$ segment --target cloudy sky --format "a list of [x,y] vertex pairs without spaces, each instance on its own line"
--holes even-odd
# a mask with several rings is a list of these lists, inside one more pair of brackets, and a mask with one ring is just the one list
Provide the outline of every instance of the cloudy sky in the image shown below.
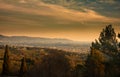
[[0,0],[0,34],[2,34],[12,36],[17,36],[15,35],[22,36],[42,37],[57,38],[65,38],[78,41],[86,41],[84,42],[90,41],[94,41],[97,37],[98,39],[99,34],[106,25],[112,24],[115,29],[116,33],[120,32],[120,4],[120,0]]

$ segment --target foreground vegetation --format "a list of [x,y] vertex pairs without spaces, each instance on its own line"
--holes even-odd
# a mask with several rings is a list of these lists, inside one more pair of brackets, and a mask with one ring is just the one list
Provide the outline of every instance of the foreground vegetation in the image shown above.
[[[99,38],[94,42],[93,41],[91,45],[89,54],[86,57],[86,54],[81,54],[69,52],[66,52],[61,50],[44,48],[26,47],[18,47],[20,48],[15,47],[1,46],[0,57],[1,55],[0,62],[1,76],[10,76],[29,77],[120,77],[120,44],[117,40],[116,37],[120,38],[120,34],[117,36],[112,25],[107,25],[100,34]],[[5,51],[4,49],[5,47]]]
[[[10,47],[6,46],[7,47],[1,46],[0,55],[0,62],[1,60],[0,66],[1,74],[4,75],[2,74],[3,68],[3,63],[4,58],[3,58],[6,53],[5,54],[6,49],[9,53],[9,61],[10,59],[9,66],[10,66],[9,69],[10,69],[9,74],[4,74],[6,75],[13,76],[17,76],[21,75],[21,71],[20,73],[21,68],[24,69],[20,66],[22,66],[22,62],[25,62],[26,66],[25,68],[27,69],[26,74],[26,75],[31,77],[32,75],[33,77],[37,75],[37,76],[41,76],[39,74],[40,72],[37,73],[36,70],[42,70],[47,72],[48,70],[49,72],[48,67],[48,63],[51,63],[51,65],[49,64],[51,68],[54,68],[54,70],[56,72],[55,70],[57,70],[60,72],[58,69],[59,66],[59,69],[60,67],[62,72],[63,70],[61,69],[64,69],[66,69],[68,65],[69,69],[69,71],[72,70],[73,67],[77,64],[83,64],[83,59],[84,61],[87,56],[87,54],[78,53],[74,52],[69,52],[61,50],[45,48],[31,47],[14,47],[8,46]],[[21,59],[23,60],[24,57],[25,60],[24,61],[21,61]],[[53,66],[54,62],[56,64]],[[45,69],[41,68],[43,67],[47,69]],[[62,64],[62,68],[61,66]],[[46,73],[45,74],[46,76]]]

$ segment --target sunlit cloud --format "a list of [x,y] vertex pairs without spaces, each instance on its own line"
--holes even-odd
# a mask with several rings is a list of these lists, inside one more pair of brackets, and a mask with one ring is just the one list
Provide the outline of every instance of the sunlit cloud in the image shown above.
[[100,22],[119,22],[120,20],[120,19],[114,18],[103,16],[98,13],[94,11],[89,9],[83,8],[84,12],[82,11],[78,11],[64,8],[64,7],[56,5],[43,3],[44,2],[39,2],[35,4],[36,6],[40,7],[39,9],[31,8],[27,8],[13,5],[4,3],[0,3],[0,9],[5,9],[11,11],[17,11],[25,13],[40,15],[50,16],[54,17],[58,19],[63,19],[72,21],[83,22],[97,22],[95,21]]
[[[38,37],[36,36],[43,37],[50,37],[65,38],[77,40],[90,40],[88,41],[93,40],[98,37],[99,33],[102,29],[102,28],[108,24],[114,24],[116,25],[117,33],[119,30],[120,18],[118,17],[104,15],[105,14],[96,11],[96,6],[91,6],[91,8],[89,8],[82,6],[79,8],[82,10],[77,10],[69,8],[59,5],[55,4],[51,4],[45,3],[39,0],[18,0],[18,2],[15,1],[17,0],[13,0],[13,2],[3,2],[5,1],[0,2],[0,24],[0,33],[11,35],[24,35],[33,36]],[[105,8],[103,7],[98,7],[101,8]],[[81,5],[83,4],[81,1]],[[91,37],[89,38],[87,39],[87,37]],[[116,11],[114,14],[117,13]],[[94,4],[96,4],[95,2]]]

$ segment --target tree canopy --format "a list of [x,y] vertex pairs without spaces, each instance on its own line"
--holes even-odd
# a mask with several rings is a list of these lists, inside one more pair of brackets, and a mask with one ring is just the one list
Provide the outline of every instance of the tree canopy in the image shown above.
[[117,54],[118,50],[118,42],[116,38],[116,34],[113,27],[111,26],[113,25],[109,25],[105,27],[100,34],[100,35],[97,41],[96,39],[95,42],[92,42],[92,47],[101,51],[106,54],[110,56],[112,56],[116,54]]
[[7,44],[5,47],[4,57],[3,64],[2,75],[8,75],[10,72],[10,63],[9,52],[9,48]]

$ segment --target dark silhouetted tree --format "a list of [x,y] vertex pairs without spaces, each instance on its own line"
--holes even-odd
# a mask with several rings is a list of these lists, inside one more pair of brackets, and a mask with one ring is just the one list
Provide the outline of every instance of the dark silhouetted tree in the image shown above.
[[65,56],[64,52],[53,50],[51,51],[53,52],[47,53],[49,54],[45,56],[43,57],[42,57],[41,61],[36,64],[35,65],[31,72],[29,77],[71,77],[71,73],[70,69],[71,71],[71,66],[69,62],[69,59]]
[[118,38],[120,38],[120,34],[118,34]]
[[92,47],[99,50],[101,45],[100,44],[96,39],[95,42],[92,42]]
[[74,69],[73,75],[75,75],[72,77],[84,77],[84,73],[86,69],[84,65],[80,64],[77,64]]
[[92,45],[93,48],[97,49],[110,56],[112,56],[118,53],[118,43],[116,38],[116,34],[113,27],[111,26],[113,25],[108,25],[108,27],[107,25],[105,29],[103,29],[103,30],[100,34],[98,41],[93,42]]
[[[118,34],[118,38],[120,39],[120,34]],[[120,41],[119,43],[119,49],[120,47]]]
[[[120,61],[120,57],[119,56],[120,56],[120,52],[119,52],[119,45],[118,45],[119,44],[116,38],[117,37],[113,27],[112,27],[112,25],[108,25],[108,26],[106,26],[106,28],[103,29],[103,31],[101,32],[98,40],[95,40],[95,42],[92,42],[92,46],[91,47],[92,49],[91,49],[91,54],[88,56],[87,62],[88,64],[87,64],[87,68],[88,68],[88,75],[89,77],[103,77],[104,74],[104,77],[119,77],[120,76],[120,69],[119,68],[120,68],[119,64],[120,65],[120,62],[119,61]],[[100,57],[97,57],[98,56],[97,54],[99,53],[96,53],[96,48],[98,52],[104,55],[104,58],[106,58],[106,61],[104,62],[104,65],[102,61],[100,61],[100,59],[99,59]],[[95,72],[96,70],[98,71],[98,69],[100,70],[101,69],[101,70],[105,68],[105,69],[104,71],[103,74],[98,75],[98,72]],[[118,34],[118,38],[120,38],[120,34]],[[95,55],[97,55],[97,56],[96,56],[97,58],[95,58]],[[91,65],[94,65],[94,66],[91,66]],[[99,68],[99,67],[102,67],[102,68]],[[92,71],[90,71],[90,68]],[[94,54],[95,52],[96,54]],[[97,61],[97,60],[99,60]],[[96,68],[96,67],[98,67]],[[93,55],[94,55],[94,56]],[[102,62],[102,63],[101,63]],[[100,63],[100,64],[99,63]],[[104,73],[105,72],[105,73]]]
[[105,72],[103,71],[105,71],[104,62],[104,58],[100,52],[100,51],[93,48],[91,48],[90,55],[89,53],[87,60],[86,61],[87,73],[86,71],[87,75],[86,77],[104,77],[105,76]]
[[7,44],[5,47],[4,57],[3,62],[2,76],[3,75],[9,75],[10,71],[10,63],[9,52],[9,48]]
[[27,72],[27,67],[25,57],[23,57],[23,59],[21,61],[20,74],[19,72],[20,77],[25,77]]

